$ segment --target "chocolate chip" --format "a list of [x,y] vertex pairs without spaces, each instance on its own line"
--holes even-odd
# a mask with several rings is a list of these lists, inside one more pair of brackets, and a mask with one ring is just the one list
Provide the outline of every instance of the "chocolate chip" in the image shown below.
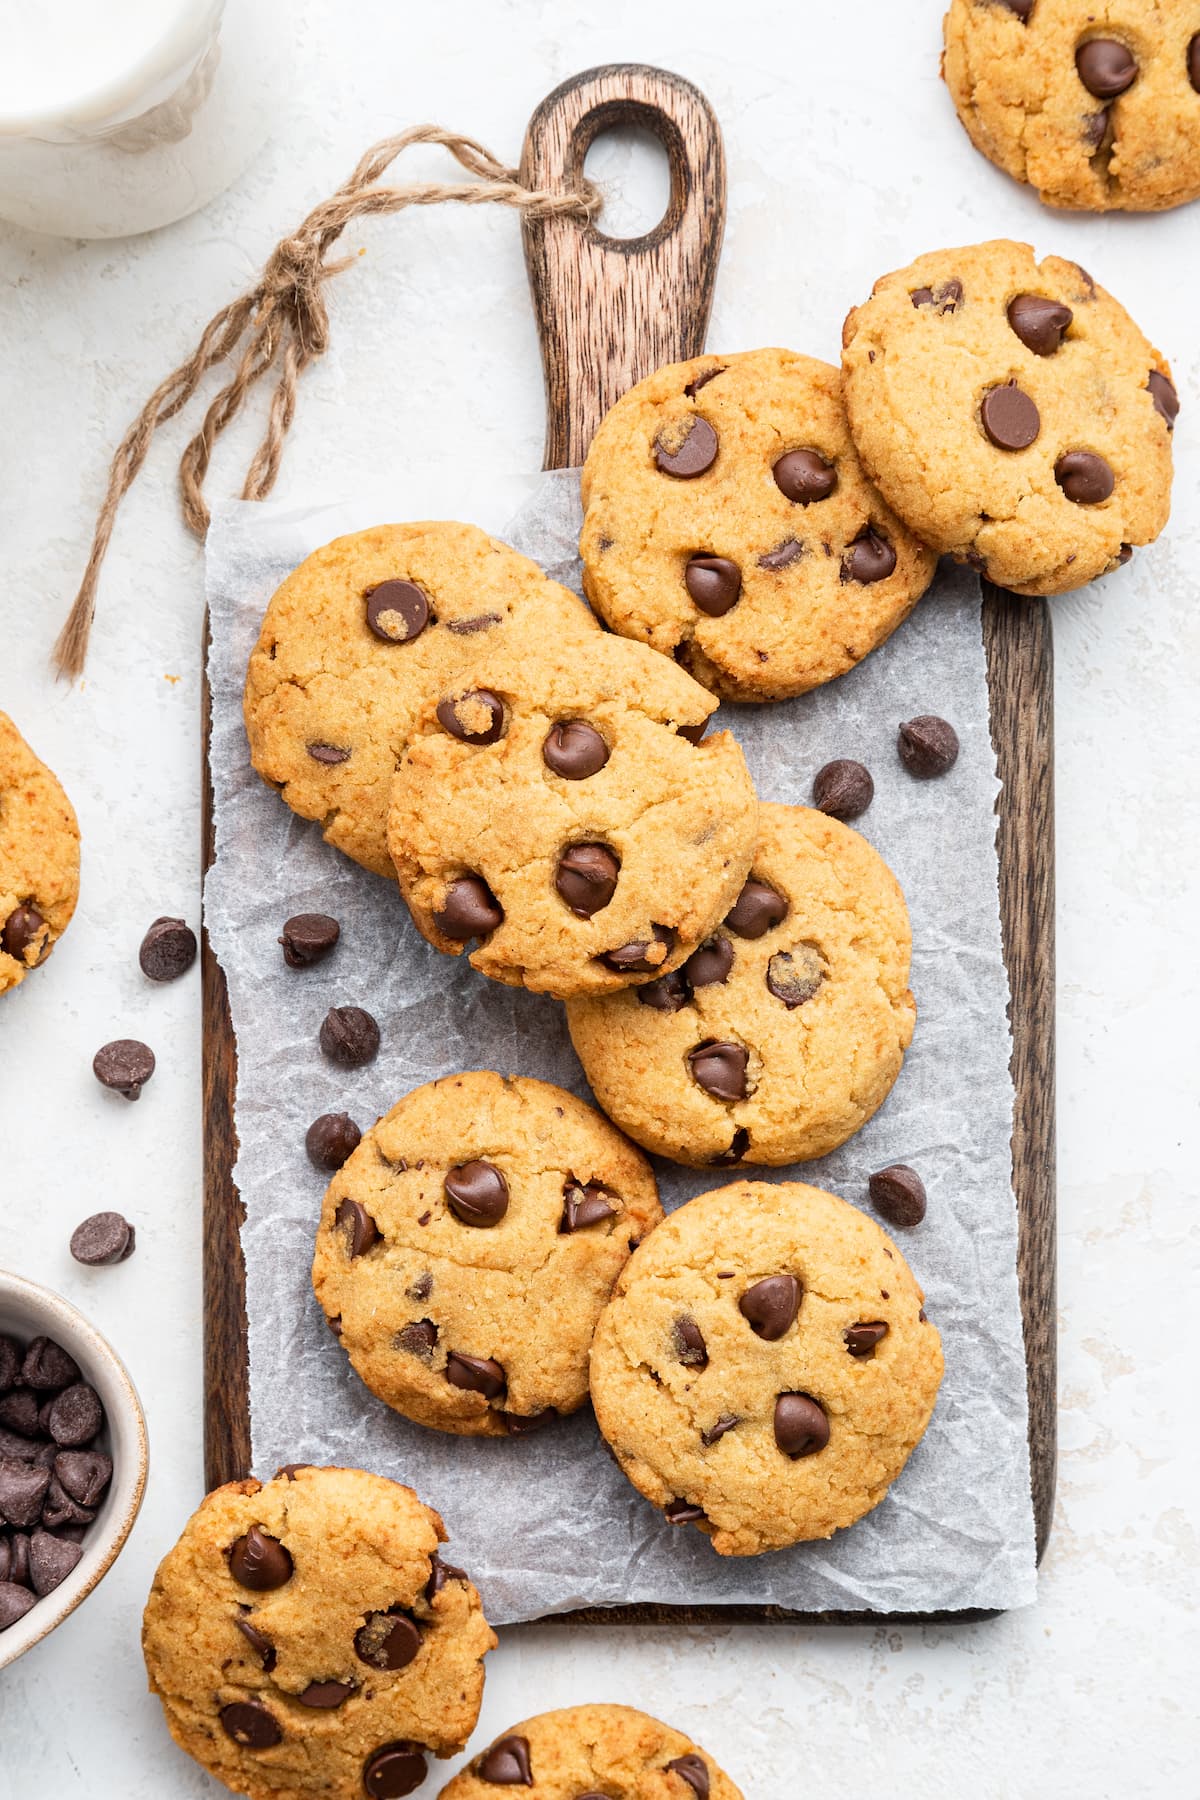
[[1135,80],[1138,72],[1137,64],[1127,46],[1114,39],[1095,38],[1083,43],[1076,51],[1075,62],[1080,79],[1089,92],[1098,98],[1111,99],[1125,92]]
[[349,760],[351,753],[350,748],[337,746],[322,742],[314,742],[307,745],[307,753],[311,759],[325,766],[338,766]]
[[0,1516],[7,1524],[19,1528],[28,1528],[38,1523],[51,1480],[51,1471],[24,1461],[4,1460],[0,1462]]
[[329,1331],[335,1338],[340,1339],[342,1332],[342,1319],[340,1315],[331,1317],[327,1317],[326,1321]]
[[603,1222],[617,1215],[621,1209],[620,1200],[600,1183],[581,1184],[569,1177],[564,1186],[564,1202],[559,1228],[560,1234],[569,1234]]
[[1040,416],[1033,400],[1020,389],[1014,380],[992,388],[983,396],[980,412],[982,426],[992,444],[1005,451],[1016,452],[1029,447],[1038,437],[1040,430]]
[[800,504],[810,504],[825,499],[834,491],[838,480],[836,468],[814,451],[805,449],[797,449],[784,454],[773,464],[773,475],[777,486],[788,500]]
[[873,779],[864,765],[851,759],[838,759],[823,766],[814,778],[812,794],[813,805],[824,813],[844,821],[858,817],[870,806],[874,793]]
[[19,1376],[23,1359],[21,1348],[14,1338],[0,1334],[0,1394],[4,1394],[15,1385]]
[[263,1671],[268,1674],[274,1670],[277,1660],[277,1652],[270,1639],[247,1619],[241,1616],[235,1616],[232,1622],[259,1658]]
[[270,1591],[285,1585],[293,1574],[293,1558],[281,1542],[255,1525],[233,1543],[228,1552],[230,1574],[242,1587],[255,1591]]
[[1110,122],[1110,109],[1104,108],[1085,116],[1083,122],[1083,142],[1093,154],[1101,148],[1108,133]]
[[0,1397],[0,1425],[8,1427],[11,1432],[18,1433],[27,1438],[38,1433],[39,1403],[34,1393],[19,1389]]
[[504,1412],[499,1415],[509,1436],[516,1438],[524,1437],[540,1431],[559,1416],[555,1407],[547,1407],[535,1413],[526,1415]]
[[361,1130],[346,1112],[321,1115],[312,1122],[306,1133],[305,1144],[308,1157],[315,1167],[324,1171],[335,1172],[342,1167],[361,1141]]
[[739,1302],[739,1309],[757,1335],[767,1342],[776,1342],[783,1338],[797,1317],[804,1290],[799,1280],[791,1274],[779,1274],[762,1279],[746,1290]]
[[1187,65],[1190,83],[1196,92],[1200,94],[1200,32],[1190,40],[1187,53]]
[[117,1040],[104,1045],[93,1058],[93,1072],[101,1084],[121,1094],[129,1101],[136,1101],[155,1070],[155,1058],[153,1052],[144,1044],[136,1040]]
[[1124,566],[1131,561],[1133,554],[1133,548],[1132,544],[1126,543],[1122,543],[1115,561],[1117,566]]
[[706,1447],[711,1447],[741,1422],[738,1414],[722,1414],[711,1427],[701,1432],[701,1442]]
[[770,992],[790,1010],[807,1003],[817,992],[825,976],[824,961],[814,945],[799,945],[793,952],[778,952],[769,959],[766,977],[766,984]]
[[672,1336],[678,1361],[686,1367],[702,1370],[708,1366],[709,1359],[705,1340],[700,1327],[693,1317],[685,1315],[676,1320],[672,1329]]
[[1169,377],[1157,370],[1152,370],[1149,375],[1147,385],[1155,407],[1166,423],[1169,430],[1173,430],[1175,421],[1180,411],[1180,403],[1177,391]]
[[689,558],[684,571],[684,581],[689,595],[699,611],[710,617],[724,617],[737,603],[741,594],[742,581],[740,567],[730,559],[708,554],[695,554]]
[[796,539],[786,539],[770,551],[765,553],[758,558],[758,567],[770,571],[779,571],[789,566],[805,554],[805,546]]
[[439,1337],[438,1327],[433,1321],[425,1319],[408,1323],[397,1332],[394,1341],[396,1347],[426,1360],[430,1359]]
[[42,1392],[55,1391],[81,1380],[81,1370],[73,1357],[56,1340],[40,1334],[30,1341],[21,1363],[20,1378],[25,1387]]
[[498,741],[505,731],[505,707],[499,696],[489,690],[481,689],[471,691],[455,699],[443,699],[436,707],[437,719],[447,733],[461,741],[476,745],[489,745]]
[[23,904],[15,908],[5,922],[1,942],[6,953],[19,961],[27,962],[26,952],[37,943],[41,934],[47,931],[47,922],[37,909],[30,905]]
[[638,1002],[664,1013],[675,1013],[691,1002],[693,996],[690,985],[682,969],[677,969],[635,989]]
[[542,759],[551,771],[566,780],[575,781],[589,778],[605,766],[610,756],[609,746],[598,730],[583,720],[573,719],[558,722],[552,727],[543,744]]
[[311,1681],[305,1689],[295,1696],[298,1703],[315,1710],[333,1710],[340,1706],[355,1690],[355,1683],[332,1681]]
[[332,1007],[319,1028],[319,1046],[327,1058],[341,1067],[356,1068],[371,1063],[380,1049],[380,1032],[374,1017],[364,1009],[356,1006]]
[[514,1734],[500,1739],[479,1760],[475,1772],[479,1779],[493,1785],[533,1785],[529,1741],[522,1736]]
[[876,1209],[889,1223],[898,1228],[911,1228],[921,1223],[925,1216],[927,1201],[924,1184],[915,1170],[908,1165],[896,1164],[872,1174],[869,1179],[869,1195]]
[[343,1230],[346,1236],[348,1254],[352,1260],[361,1256],[371,1249],[380,1238],[379,1230],[373,1218],[361,1203],[346,1197],[340,1201],[335,1212],[335,1225]]
[[688,479],[701,475],[711,467],[716,458],[718,447],[717,433],[707,420],[697,415],[692,418],[685,436],[674,451],[668,448],[661,435],[655,442],[655,463],[660,472],[677,478]]
[[743,1159],[749,1147],[749,1131],[744,1127],[738,1127],[735,1131],[728,1149],[712,1157],[710,1166],[722,1167],[735,1165]]
[[555,877],[555,889],[576,917],[589,918],[609,904],[616,889],[620,863],[614,852],[602,843],[589,843],[569,845],[560,859]]
[[897,562],[896,552],[890,543],[872,527],[868,526],[849,544],[842,566],[842,579],[868,585],[887,579],[894,572]]
[[260,1750],[271,1748],[280,1742],[283,1734],[280,1724],[266,1707],[256,1702],[234,1702],[223,1707],[218,1715],[223,1729],[234,1742],[245,1749]]
[[844,1330],[843,1338],[850,1355],[856,1358],[873,1358],[878,1345],[887,1334],[889,1329],[888,1323],[881,1321],[870,1321],[856,1324]]
[[718,376],[724,372],[725,365],[715,364],[710,368],[703,370],[684,386],[684,394],[690,398],[694,398],[698,391]]
[[445,629],[456,635],[472,635],[485,631],[502,622],[502,615],[495,613],[486,613],[459,620],[447,620]]
[[494,1227],[503,1219],[508,1209],[509,1195],[507,1183],[501,1171],[488,1161],[473,1160],[449,1170],[443,1184],[446,1199],[452,1211],[466,1225],[482,1228]]
[[680,1775],[686,1784],[692,1788],[698,1800],[709,1800],[710,1788],[710,1780],[708,1768],[699,1755],[689,1753],[681,1757],[673,1760],[666,1765],[666,1770]]
[[684,965],[684,972],[693,989],[725,983],[734,963],[734,948],[729,939],[720,934],[709,939],[694,952]]
[[84,1527],[94,1521],[96,1515],[94,1509],[82,1506],[68,1495],[56,1477],[52,1474],[41,1511],[41,1525],[50,1531],[61,1533],[65,1527]]
[[434,1280],[431,1272],[425,1271],[411,1284],[407,1291],[408,1297],[416,1301],[423,1301],[429,1298],[433,1291]]
[[104,1417],[102,1405],[94,1389],[86,1383],[80,1382],[65,1389],[55,1398],[50,1408],[47,1428],[55,1443],[65,1448],[80,1447],[90,1442],[100,1430]]
[[829,1424],[823,1409],[814,1399],[804,1393],[784,1393],[777,1398],[774,1415],[774,1436],[779,1449],[792,1460],[803,1458],[822,1450],[829,1441]]
[[461,1390],[476,1392],[488,1399],[498,1398],[506,1389],[506,1374],[500,1364],[493,1359],[478,1358],[451,1352],[447,1359],[445,1375],[448,1382]]
[[30,1583],[38,1596],[43,1597],[58,1587],[79,1563],[83,1553],[81,1545],[42,1529],[31,1532],[28,1551]]
[[934,307],[939,315],[953,314],[962,298],[964,290],[961,282],[956,278],[949,278],[933,288],[923,287],[911,291],[910,298],[914,308]]
[[91,1215],[76,1228],[70,1239],[70,1253],[77,1262],[90,1266],[110,1265],[124,1261],[133,1253],[135,1246],[135,1229],[120,1213],[107,1211]]
[[111,1479],[113,1468],[112,1459],[102,1452],[91,1450],[66,1450],[56,1454],[53,1466],[54,1473],[64,1490],[82,1506],[96,1508]]
[[955,765],[959,752],[959,741],[955,729],[945,720],[933,715],[921,715],[900,725],[898,735],[898,750],[901,761],[910,774],[921,779],[935,778],[946,773]]
[[1007,308],[1007,316],[1011,329],[1023,344],[1036,355],[1044,357],[1054,354],[1061,346],[1065,334],[1074,319],[1070,308],[1046,297],[1029,293],[1023,293],[1013,298]]
[[369,1800],[401,1800],[415,1791],[425,1780],[427,1765],[423,1747],[410,1740],[399,1740],[382,1747],[373,1754],[364,1766],[363,1785]]
[[399,579],[386,580],[365,592],[366,622],[377,638],[389,643],[411,642],[418,637],[430,621],[431,613],[427,595],[414,583]]
[[339,922],[330,916],[317,913],[302,913],[288,918],[278,941],[282,947],[284,960],[288,967],[295,969],[309,967],[323,960],[335,948],[340,936]]
[[415,1621],[400,1607],[370,1613],[354,1637],[355,1652],[359,1659],[369,1666],[381,1670],[396,1671],[411,1665],[421,1648],[422,1633]]
[[715,1098],[724,1101],[738,1101],[746,1098],[748,1053],[742,1045],[725,1041],[706,1040],[687,1053],[687,1059],[692,1076],[700,1087]]
[[664,1510],[664,1517],[669,1524],[676,1526],[694,1523],[704,1520],[706,1516],[702,1507],[689,1502],[684,1499],[675,1499],[667,1504]]
[[450,1580],[467,1582],[469,1578],[465,1571],[447,1563],[435,1552],[430,1559],[430,1575],[425,1590],[426,1601],[432,1602],[434,1598]]
[[192,966],[197,954],[197,938],[183,919],[161,916],[151,924],[142,941],[139,951],[140,967],[148,979],[157,982],[168,982],[178,978]]
[[644,940],[633,941],[600,955],[598,960],[615,972],[626,974],[652,972],[660,967],[674,945],[674,932],[670,928],[655,924],[651,926],[653,937],[651,943]]
[[0,1633],[6,1630],[27,1614],[36,1603],[37,1596],[25,1587],[8,1580],[0,1580]]
[[503,922],[504,912],[485,881],[478,875],[470,874],[458,878],[450,884],[441,908],[434,915],[435,924],[444,936],[456,942],[486,937]]
[[742,939],[757,940],[787,917],[788,904],[781,894],[767,883],[752,877],[745,884],[734,906],[726,916],[725,925]]
[[1000,4],[1004,6],[1024,23],[1027,23],[1034,9],[1035,0],[1000,0]]
[[1055,478],[1067,498],[1076,504],[1091,505],[1100,503],[1110,496],[1114,487],[1114,476],[1108,463],[1097,454],[1086,451],[1072,451],[1061,456],[1055,464]]

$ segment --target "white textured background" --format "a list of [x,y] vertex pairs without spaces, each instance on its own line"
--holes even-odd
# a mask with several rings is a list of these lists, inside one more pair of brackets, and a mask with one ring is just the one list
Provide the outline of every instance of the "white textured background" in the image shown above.
[[[1055,603],[1058,748],[1061,1478],[1056,1526],[1037,1608],[971,1629],[514,1632],[491,1661],[483,1733],[544,1706],[600,1697],[646,1703],[699,1737],[753,1800],[866,1793],[876,1800],[966,1790],[987,1800],[1196,1795],[1196,1394],[1188,1351],[1197,1274],[1197,937],[1200,612],[1200,358],[1196,346],[1200,210],[1145,220],[1054,217],[974,155],[936,78],[941,1],[714,5],[476,0],[417,11],[386,0],[292,0],[279,59],[280,122],[270,149],[236,188],[202,215],[144,241],[54,244],[0,228],[0,699],[67,784],[82,819],[86,877],[77,921],[47,968],[4,1004],[0,1025],[0,1262],[64,1289],[116,1340],[142,1390],[154,1445],[150,1491],[131,1544],[84,1612],[0,1679],[0,1796],[141,1800],[216,1792],[171,1746],[142,1684],[137,1616],[153,1568],[200,1493],[198,980],[148,991],[135,966],[144,923],[161,911],[197,913],[200,555],[175,520],[171,432],[125,511],[107,570],[87,684],[73,693],[48,680],[46,654],[80,568],[108,453],[140,399],[305,209],[340,179],[370,139],[424,118],[464,128],[515,161],[525,118],[552,84],[590,63],[629,57],[672,65],[704,86],[724,122],[730,161],[729,225],[709,344],[723,350],[776,342],[835,358],[841,317],[878,274],[929,248],[1007,232],[1080,258],[1172,357],[1182,394],[1175,514],[1164,540],[1099,589]],[[444,212],[375,225],[350,239],[369,252],[336,291],[334,352],[308,376],[280,493],[308,497],[387,472],[421,498],[458,489],[466,517],[475,485],[539,463],[541,378],[513,218]],[[65,1251],[72,1225],[99,1206],[121,1207],[138,1223],[139,1253],[117,1270],[81,1271]],[[143,1035],[160,1055],[157,1078],[135,1110],[95,1086],[89,1060],[101,1041]],[[235,487],[250,439],[240,432],[215,469],[215,492]],[[606,168],[628,181],[624,150]]]

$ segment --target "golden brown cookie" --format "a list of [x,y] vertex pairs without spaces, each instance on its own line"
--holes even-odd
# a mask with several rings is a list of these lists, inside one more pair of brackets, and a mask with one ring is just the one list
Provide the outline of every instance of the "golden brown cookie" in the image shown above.
[[525,1790],[529,1800],[743,1800],[739,1789],[719,1770],[710,1755],[677,1730],[631,1708],[613,1705],[583,1705],[540,1715],[521,1723],[498,1739],[442,1790],[439,1800],[496,1800],[496,1789],[510,1786]]
[[1151,211],[1173,207],[1200,197],[1200,0],[952,0],[945,19],[943,71],[958,114],[977,149],[1012,176],[1033,186],[1047,205],[1073,209]]
[[587,1356],[596,1320],[632,1248],[662,1218],[654,1178],[645,1160],[607,1121],[571,1094],[541,1081],[475,1072],[446,1077],[411,1092],[372,1127],[335,1177],[325,1198],[312,1269],[316,1295],[359,1376],[391,1407],[422,1424],[461,1435],[514,1436],[578,1409],[587,1398]]
[[1037,262],[1029,245],[1001,240],[931,253],[877,282],[870,299],[849,314],[843,333],[848,413],[860,456],[892,506],[927,543],[970,563],[999,586],[1031,596],[1072,590],[1118,566],[1160,533],[1169,514],[1172,461],[1170,435],[1179,404],[1167,364],[1117,302],[1076,264],[1052,257]]
[[706,687],[725,697],[758,702],[800,694],[846,672],[886,638],[908,614],[932,579],[936,560],[892,514],[862,469],[850,436],[838,368],[786,350],[766,349],[666,366],[636,385],[611,409],[594,438],[581,476],[585,515],[580,544],[586,594],[613,629],[679,659]]
[[646,1148],[693,1166],[735,1163],[787,1164],[823,1156],[847,1140],[882,1104],[898,1075],[914,1029],[915,1005],[908,987],[912,935],[899,883],[878,854],[857,832],[818,810],[763,804],[752,874],[730,915],[681,969],[635,990],[568,1003],[571,1038],[599,1103],[617,1124]]
[[477,654],[507,652],[515,666],[549,641],[563,646],[599,632],[595,621],[574,595],[546,578],[534,563],[472,526],[446,521],[381,526],[337,539],[312,554],[289,576],[270,601],[248,670],[243,709],[254,767],[300,817],[320,821],[326,840],[378,874],[394,877],[385,839],[389,785],[402,751],[427,701],[470,686]]
[[924,1313],[921,1290],[896,1247],[872,1220],[842,1199],[806,1185],[739,1182],[696,1198],[669,1216],[631,1258],[597,1327],[591,1358],[592,1397],[600,1429],[629,1479],[674,1525],[695,1524],[722,1555],[750,1555],[833,1534],[877,1505],[921,1438],[932,1413],[943,1367],[939,1335]]
[[404,896],[420,931],[440,950],[458,955],[474,940],[471,964],[494,979],[559,996],[613,991],[678,965],[722,917],[744,881],[754,844],[757,803],[741,749],[727,731],[696,742],[715,703],[682,669],[639,644],[601,633],[582,642],[548,638],[517,665],[500,644],[494,656],[483,643],[469,682],[448,685],[424,713],[401,758],[392,789],[388,839]]
[[497,1644],[470,1580],[437,1555],[446,1535],[441,1519],[405,1486],[359,1470],[291,1465],[265,1485],[249,1479],[210,1492],[157,1572],[144,1615],[143,1647],[149,1678],[177,1744],[230,1789],[253,1800],[394,1800],[419,1788],[427,1774],[426,1753],[447,1757],[463,1748],[477,1722],[483,1687],[483,1656]]
[[34,755],[8,716],[0,712],[0,995],[17,985],[48,956],[73,915],[79,892],[79,832],[75,813],[56,776]]

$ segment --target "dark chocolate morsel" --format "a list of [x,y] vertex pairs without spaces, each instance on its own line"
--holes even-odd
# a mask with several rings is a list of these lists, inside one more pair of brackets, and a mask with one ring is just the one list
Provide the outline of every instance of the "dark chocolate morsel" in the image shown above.
[[135,1245],[135,1230],[122,1215],[112,1210],[92,1215],[81,1223],[74,1231],[70,1240],[70,1253],[75,1260],[87,1266],[98,1266],[114,1264],[126,1260],[133,1252]]
[[351,749],[320,742],[312,742],[307,745],[307,753],[311,759],[325,766],[338,766],[348,761],[351,755]]
[[365,1764],[363,1772],[363,1788],[370,1800],[402,1800],[422,1785],[428,1770],[424,1747],[411,1740],[397,1740],[376,1750]]
[[406,580],[392,578],[368,590],[364,595],[366,623],[377,638],[389,643],[407,643],[417,638],[430,622],[431,613],[428,598],[420,587]]
[[509,1192],[506,1180],[501,1171],[488,1161],[472,1160],[449,1170],[444,1179],[444,1193],[449,1206],[457,1218],[466,1225],[482,1228],[494,1227],[505,1217],[509,1203]]
[[293,969],[308,967],[321,961],[334,949],[340,937],[340,927],[338,921],[330,916],[317,913],[303,913],[291,917],[286,921],[279,939],[285,963]]
[[1125,44],[1113,39],[1093,38],[1080,45],[1076,52],[1075,61],[1080,80],[1090,93],[1100,99],[1112,99],[1123,93],[1132,85],[1138,74],[1137,63]]
[[672,1333],[678,1361],[686,1367],[702,1370],[708,1366],[708,1353],[702,1330],[694,1318],[684,1315],[675,1320]]
[[699,611],[710,617],[721,617],[730,612],[740,599],[742,583],[741,572],[736,562],[730,559],[708,554],[695,554],[689,558],[684,571],[684,581],[689,595]]
[[777,1445],[784,1455],[796,1460],[816,1453],[825,1447],[829,1439],[829,1424],[824,1410],[812,1397],[801,1393],[784,1393],[777,1398],[774,1416],[774,1433]]
[[43,1597],[58,1587],[77,1565],[83,1553],[81,1545],[42,1529],[37,1529],[30,1534],[28,1552],[30,1582],[37,1596]]
[[614,852],[603,843],[587,842],[569,845],[560,858],[555,876],[555,887],[560,897],[577,917],[590,918],[609,904],[615,892],[621,863]]
[[671,928],[656,924],[652,924],[652,941],[640,940],[630,942],[599,955],[598,960],[616,973],[651,973],[659,968],[673,947],[675,934]]
[[1054,466],[1055,479],[1067,498],[1076,504],[1085,505],[1100,504],[1112,494],[1115,483],[1112,469],[1105,459],[1093,452],[1078,450],[1061,455]]
[[991,443],[1001,450],[1015,452],[1028,448],[1038,437],[1040,430],[1040,416],[1034,401],[1013,381],[988,389],[981,402],[980,415],[982,426]]
[[180,918],[160,917],[151,924],[142,941],[139,951],[140,967],[148,979],[157,982],[169,982],[184,974],[194,963],[197,953],[197,939],[190,927]]
[[725,925],[740,938],[758,940],[786,917],[788,910],[787,901],[775,889],[765,882],[751,877],[746,883],[734,906],[726,916]]
[[684,972],[693,989],[725,983],[734,963],[734,947],[728,938],[718,934],[705,942],[691,955],[683,966]]
[[424,1319],[416,1321],[410,1321],[395,1334],[394,1343],[397,1348],[425,1359],[429,1359],[438,1341],[439,1333],[437,1325],[431,1320]]
[[323,1171],[335,1172],[342,1167],[361,1141],[361,1132],[354,1120],[346,1112],[320,1115],[309,1127],[304,1140],[308,1157],[315,1167]]
[[374,1060],[380,1048],[380,1034],[378,1025],[373,1016],[360,1006],[331,1007],[322,1022],[319,1032],[319,1046],[328,1059],[342,1067],[353,1068],[364,1066]]
[[1020,19],[1022,23],[1027,23],[1034,9],[1035,0],[1000,0],[1000,4]]
[[701,1433],[701,1443],[706,1447],[711,1447],[741,1422],[739,1416],[734,1414],[722,1414],[713,1425]]
[[758,567],[773,572],[787,568],[805,554],[805,545],[793,538],[784,540],[772,549],[758,557]]
[[1061,346],[1065,333],[1073,321],[1073,311],[1063,304],[1040,295],[1021,293],[1009,302],[1007,309],[1008,322],[1015,335],[1034,354],[1044,357],[1054,354]]
[[690,1003],[693,997],[691,988],[683,969],[679,969],[640,986],[635,991],[639,1002],[661,1012],[674,1013]]
[[661,436],[656,440],[654,448],[656,466],[660,472],[681,479],[690,479],[705,473],[716,459],[718,448],[717,434],[712,425],[703,417],[694,415],[682,440],[674,450],[668,449]]
[[698,1754],[689,1753],[666,1764],[667,1771],[680,1775],[686,1784],[692,1788],[697,1800],[709,1800],[710,1790],[710,1778],[707,1766]]
[[512,1734],[497,1741],[479,1760],[475,1772],[480,1780],[493,1785],[533,1785],[529,1742],[523,1736]]
[[26,1615],[36,1603],[38,1597],[26,1587],[7,1579],[0,1579],[0,1634]]
[[97,1450],[67,1450],[58,1452],[54,1460],[54,1473],[65,1491],[80,1504],[89,1508],[96,1508],[111,1479],[113,1468],[112,1458]]
[[506,1375],[501,1365],[493,1359],[478,1358],[451,1352],[446,1361],[445,1376],[448,1382],[461,1390],[479,1393],[487,1399],[498,1398],[506,1389]]
[[264,1706],[256,1702],[234,1702],[223,1707],[218,1715],[223,1729],[232,1740],[245,1749],[261,1750],[273,1747],[282,1740],[282,1728],[272,1713]]
[[47,922],[37,909],[26,903],[15,908],[5,921],[0,941],[5,952],[18,961],[27,962],[26,952],[37,943],[41,934],[47,931]]
[[76,1448],[86,1446],[96,1436],[104,1421],[103,1409],[97,1392],[87,1383],[81,1382],[64,1389],[50,1405],[46,1428],[56,1444],[64,1448]]
[[25,1461],[3,1460],[0,1464],[0,1520],[17,1529],[30,1528],[38,1523],[52,1478],[50,1470]]
[[869,1193],[876,1210],[891,1224],[898,1228],[913,1228],[925,1218],[927,1201],[925,1186],[917,1172],[908,1165],[895,1164],[873,1174],[869,1177]]
[[569,1234],[603,1222],[617,1215],[621,1209],[620,1200],[600,1183],[580,1184],[570,1176],[564,1186],[564,1203],[559,1228],[560,1234]]
[[812,795],[814,807],[842,821],[858,817],[869,808],[874,795],[874,781],[864,765],[851,759],[838,759],[823,766],[814,778]]
[[483,878],[473,873],[458,878],[450,884],[441,908],[434,915],[434,923],[444,936],[457,943],[487,936],[504,921],[503,910]]
[[1169,430],[1173,430],[1175,422],[1180,411],[1180,403],[1177,391],[1171,379],[1157,370],[1152,370],[1149,375],[1147,385],[1156,409],[1164,420]]
[[825,963],[816,947],[808,944],[800,944],[791,952],[778,952],[769,959],[766,977],[767,989],[790,1010],[806,1003],[816,994],[825,976]]
[[340,1706],[355,1690],[353,1683],[331,1680],[310,1682],[306,1688],[295,1696],[298,1703],[315,1710],[333,1710]]
[[521,1438],[538,1432],[548,1425],[560,1415],[554,1407],[547,1407],[536,1413],[524,1415],[506,1412],[501,1413],[500,1417],[509,1436],[515,1438]]
[[827,498],[837,486],[837,469],[813,450],[799,449],[785,453],[773,464],[773,475],[777,486],[788,500],[800,504],[810,504]]
[[724,1101],[738,1101],[746,1098],[748,1053],[744,1046],[733,1042],[706,1040],[687,1053],[687,1060],[692,1076],[699,1086],[715,1098]]
[[1189,78],[1191,85],[1196,92],[1200,94],[1200,33],[1196,33],[1189,42],[1187,54],[1187,65]]
[[263,1672],[270,1673],[275,1669],[277,1658],[277,1652],[270,1639],[247,1619],[239,1615],[234,1617],[232,1622],[259,1658]]
[[376,1669],[392,1671],[403,1669],[413,1662],[421,1647],[422,1633],[416,1622],[400,1607],[370,1613],[354,1638],[355,1651],[360,1661]]
[[258,1592],[270,1591],[285,1585],[293,1573],[293,1559],[284,1545],[255,1525],[231,1545],[228,1554],[230,1572],[236,1582],[243,1587]]
[[610,756],[609,746],[598,730],[584,720],[572,719],[558,722],[552,727],[543,744],[542,757],[547,767],[563,779],[574,781],[589,778],[605,766]]
[[725,1167],[735,1165],[742,1161],[749,1147],[750,1139],[748,1128],[738,1127],[734,1133],[729,1148],[711,1158],[711,1166]]
[[72,1356],[56,1341],[44,1335],[39,1335],[30,1340],[20,1366],[20,1380],[25,1387],[44,1393],[67,1387],[81,1379],[81,1370]]
[[446,1562],[435,1552],[430,1559],[430,1574],[425,1590],[425,1599],[431,1603],[447,1582],[452,1580],[466,1582],[469,1578],[465,1571]]
[[724,372],[725,365],[715,364],[711,367],[703,370],[685,385],[684,392],[687,397],[694,398],[698,391],[718,376]]
[[872,1321],[858,1323],[843,1330],[843,1338],[850,1356],[861,1359],[874,1357],[877,1346],[888,1333],[889,1327],[885,1321]]
[[468,692],[456,698],[443,699],[436,707],[437,719],[447,733],[459,740],[474,745],[489,745],[498,741],[505,731],[505,707],[499,696],[489,690],[481,689]]
[[887,579],[894,572],[897,562],[896,553],[890,542],[869,525],[848,545],[842,567],[842,579],[868,585]]
[[955,765],[959,752],[959,740],[954,728],[945,720],[934,715],[921,715],[900,725],[898,735],[898,750],[901,761],[910,774],[921,779],[935,778],[946,773]]
[[136,1040],[116,1040],[103,1046],[93,1058],[93,1072],[101,1084],[123,1095],[127,1100],[136,1101],[139,1097],[143,1087],[152,1076],[156,1067],[154,1053],[144,1044]]
[[374,1219],[360,1202],[344,1197],[338,1204],[335,1213],[335,1225],[345,1233],[348,1256],[353,1260],[365,1254],[380,1240],[380,1234]]
[[780,1341],[797,1317],[804,1290],[799,1280],[791,1274],[778,1274],[764,1278],[747,1289],[739,1302],[739,1309],[758,1337],[768,1342]]

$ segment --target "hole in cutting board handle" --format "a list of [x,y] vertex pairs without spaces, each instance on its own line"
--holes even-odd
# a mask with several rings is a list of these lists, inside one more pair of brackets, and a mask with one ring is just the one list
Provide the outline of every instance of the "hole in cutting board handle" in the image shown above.
[[657,230],[666,218],[671,201],[672,181],[670,162],[661,137],[642,123],[610,124],[594,136],[584,155],[584,173],[600,190],[604,202],[595,222],[596,234],[611,242],[625,242],[646,237]]

